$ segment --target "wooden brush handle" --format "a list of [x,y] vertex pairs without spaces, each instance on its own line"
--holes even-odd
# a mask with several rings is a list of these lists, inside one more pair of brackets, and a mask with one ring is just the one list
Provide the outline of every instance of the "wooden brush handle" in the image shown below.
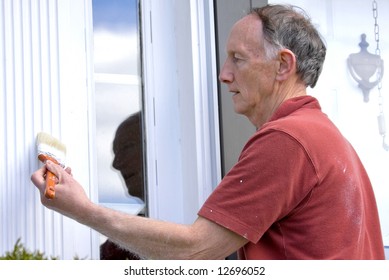
[[[54,199],[55,197],[55,186],[57,178],[51,171],[47,170],[46,175],[46,185],[44,194],[46,198],[50,199]],[[44,163],[48,160],[49,160],[57,164],[58,164],[57,160],[49,156],[42,154],[41,153],[38,157],[39,160]]]
[[46,185],[44,194],[46,198],[50,199],[54,199],[55,197],[55,186],[57,178],[52,172],[48,171],[46,173]]

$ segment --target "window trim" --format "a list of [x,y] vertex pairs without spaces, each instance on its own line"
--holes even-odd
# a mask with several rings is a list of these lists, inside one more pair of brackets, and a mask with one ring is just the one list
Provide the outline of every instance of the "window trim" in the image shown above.
[[[144,112],[146,147],[146,172],[148,188],[148,208],[150,217],[184,223],[190,223],[196,218],[198,209],[220,180],[221,176],[216,64],[216,53],[213,21],[213,1],[164,1],[162,6],[161,1],[141,0],[142,55],[144,92]],[[179,24],[179,16],[190,18],[190,25]],[[190,48],[180,48],[185,42],[189,33],[190,39]],[[194,134],[194,139],[189,139],[185,131],[188,127],[192,129],[187,131]]]

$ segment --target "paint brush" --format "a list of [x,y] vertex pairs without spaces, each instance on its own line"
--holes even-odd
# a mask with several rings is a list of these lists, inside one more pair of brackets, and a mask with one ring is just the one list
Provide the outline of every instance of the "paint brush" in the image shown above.
[[[44,163],[49,160],[65,168],[66,146],[56,138],[49,134],[44,132],[37,133],[36,141],[38,157],[39,160]],[[51,199],[55,198],[55,186],[57,178],[53,173],[47,170],[46,177],[46,186],[44,194],[46,198]]]

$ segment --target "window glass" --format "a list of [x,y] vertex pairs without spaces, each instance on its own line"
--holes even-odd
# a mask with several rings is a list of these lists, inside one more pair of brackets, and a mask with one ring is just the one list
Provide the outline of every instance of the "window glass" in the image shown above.
[[[146,213],[143,157],[143,134],[140,59],[139,5],[138,0],[93,0],[94,54],[95,99],[96,103],[96,134],[97,156],[98,196],[99,203],[111,208],[129,213],[142,215]],[[117,248],[102,236],[101,259],[132,259],[126,253]]]

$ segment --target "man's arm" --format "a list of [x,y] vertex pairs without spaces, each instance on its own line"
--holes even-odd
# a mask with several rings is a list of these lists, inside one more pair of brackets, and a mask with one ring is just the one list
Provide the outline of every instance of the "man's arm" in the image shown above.
[[[183,225],[130,215],[96,205],[89,200],[79,183],[70,175],[59,166],[48,162],[45,166],[35,172],[31,177],[32,181],[37,187],[41,194],[41,200],[43,205],[94,229],[117,243],[142,257],[149,259],[223,259],[231,254],[248,242],[246,239],[223,227],[200,216],[192,225]],[[46,168],[53,172],[58,178],[56,198],[50,200],[44,197],[43,193],[45,183],[44,176]]]

